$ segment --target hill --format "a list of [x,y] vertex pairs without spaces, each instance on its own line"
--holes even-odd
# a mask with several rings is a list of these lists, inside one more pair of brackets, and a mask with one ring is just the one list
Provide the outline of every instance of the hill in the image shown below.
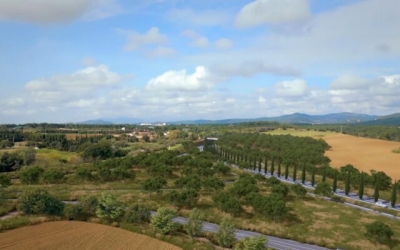
[[78,124],[94,125],[109,125],[113,124],[112,122],[99,119],[97,120],[89,120],[81,122]]
[[395,125],[400,126],[400,113],[390,114],[392,115],[383,116],[379,117],[373,120],[363,122],[362,124],[365,125]]
[[258,118],[238,119],[209,120],[191,120],[171,122],[169,123],[176,124],[230,124],[248,122],[266,121],[273,122],[285,123],[294,124],[323,124],[346,123],[358,123],[373,120],[379,117],[377,116],[362,114],[343,112],[345,113],[335,113],[323,115],[310,115],[301,113],[297,113],[275,117],[262,117]]

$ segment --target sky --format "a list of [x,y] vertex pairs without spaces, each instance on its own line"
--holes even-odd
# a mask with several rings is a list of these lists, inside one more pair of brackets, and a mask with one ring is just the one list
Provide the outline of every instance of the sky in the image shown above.
[[165,122],[192,119],[215,119],[268,117],[294,113],[321,114],[344,112],[385,115],[400,111],[400,0],[143,0],[0,0],[0,124],[9,123],[49,122],[54,123],[78,122],[91,119],[138,118],[145,122],[161,121]]

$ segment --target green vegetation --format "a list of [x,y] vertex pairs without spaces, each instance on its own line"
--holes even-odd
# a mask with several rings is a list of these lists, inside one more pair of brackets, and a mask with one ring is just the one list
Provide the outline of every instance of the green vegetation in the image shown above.
[[163,207],[162,207],[157,210],[157,214],[151,218],[151,223],[150,221],[151,226],[154,230],[163,234],[169,234],[175,232],[178,228],[178,224],[172,221],[173,218],[176,217],[176,212],[173,210]]

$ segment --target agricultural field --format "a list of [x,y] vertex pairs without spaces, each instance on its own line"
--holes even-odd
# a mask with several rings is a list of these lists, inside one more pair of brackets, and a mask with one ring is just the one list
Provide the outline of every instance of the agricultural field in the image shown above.
[[372,169],[379,171],[383,171],[393,179],[400,180],[400,154],[395,153],[392,151],[400,147],[400,142],[387,141],[381,140],[364,138],[341,134],[336,134],[334,135],[330,135],[323,138],[332,148],[325,153],[332,161],[330,165],[337,168],[347,164],[351,164],[361,171],[368,172]]
[[157,250],[177,250],[181,248],[144,235],[134,233],[121,229],[103,225],[91,223],[70,221],[60,221],[56,222],[48,222],[33,226],[29,226],[16,229],[1,233],[0,242],[0,249],[15,250],[31,249],[34,245],[36,249],[49,250],[56,249],[62,250],[79,249],[108,249]]
[[326,136],[334,135],[338,134],[336,132],[326,131],[325,132],[321,131],[312,130],[300,129],[280,129],[282,128],[274,130],[273,131],[265,132],[265,134],[278,135],[289,135],[303,137],[311,137],[317,139],[322,138]]

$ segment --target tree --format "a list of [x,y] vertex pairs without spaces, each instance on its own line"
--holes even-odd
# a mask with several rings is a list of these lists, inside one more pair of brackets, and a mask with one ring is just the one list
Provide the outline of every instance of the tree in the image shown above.
[[80,203],[82,207],[82,211],[86,219],[87,218],[97,215],[96,214],[97,207],[98,205],[98,201],[97,197],[92,196],[88,196],[81,200],[80,199]]
[[214,195],[213,197],[213,201],[216,207],[220,209],[221,210],[234,215],[239,215],[242,210],[242,208],[239,200],[234,196],[233,196],[226,192],[222,191],[221,191]]
[[116,220],[123,216],[125,211],[125,207],[123,203],[118,201],[117,200],[115,196],[109,193],[102,193],[101,196],[98,201],[98,205],[96,211],[96,215],[101,219],[105,219],[109,221]]
[[293,173],[293,177],[292,177],[294,182],[296,182],[297,176],[297,165],[294,165]]
[[348,171],[347,174],[345,184],[345,195],[349,195],[350,189],[350,171]]
[[230,167],[221,162],[217,163],[219,164],[216,164],[214,168],[217,174],[228,175],[231,169]]
[[274,174],[275,168],[275,159],[276,158],[272,157],[271,166],[271,176],[275,175]]
[[165,186],[167,183],[166,179],[165,179],[161,177],[152,177],[147,179],[143,182],[142,183],[142,188],[149,193],[149,196],[151,196],[151,193],[154,192],[159,192],[163,186]]
[[238,244],[235,248],[235,250],[262,250],[266,249],[266,245],[268,241],[266,237],[262,235],[260,235],[256,237],[246,237],[241,239]]
[[281,217],[285,216],[288,210],[285,202],[281,196],[277,194],[272,193],[272,194],[268,196],[264,205],[265,213],[269,216],[270,216],[275,220],[273,221],[278,221]]
[[8,175],[1,174],[3,175],[0,175],[0,187],[7,187],[11,185],[12,184],[11,179]]
[[139,224],[141,223],[150,222],[151,214],[150,210],[145,206],[141,204],[135,204],[131,206],[130,206],[125,213],[124,217],[124,221],[128,223],[135,223]]
[[364,174],[362,171],[361,173],[359,187],[358,193],[359,197],[359,199],[363,200],[361,199],[363,199],[364,189]]
[[264,167],[264,171],[266,175],[268,168],[268,157],[265,157]]
[[312,173],[311,184],[313,188],[315,184],[315,167],[313,167],[312,169]]
[[285,179],[287,180],[288,179],[289,171],[289,166],[287,163],[285,166]]
[[220,246],[227,248],[232,247],[235,241],[235,230],[234,225],[232,221],[229,217],[224,217],[222,220],[218,230],[215,236]]
[[50,169],[45,171],[44,171],[43,175],[43,179],[46,183],[51,184],[55,184],[64,182],[65,178],[64,180],[65,173],[58,169]]
[[306,195],[307,193],[307,192],[306,188],[301,185],[301,184],[298,183],[291,186],[291,190],[295,195],[297,199],[299,196],[303,196],[302,197]]
[[23,164],[27,166],[33,164],[31,163],[35,162],[36,156],[36,150],[33,148],[27,148],[20,151],[20,155],[21,155],[23,160]]
[[277,173],[279,179],[281,175],[281,162],[280,160],[278,164],[278,168]]
[[301,176],[302,180],[301,179],[303,185],[304,183],[305,185],[306,177],[306,166],[307,165],[303,164],[302,173],[302,178]]
[[173,190],[168,195],[168,200],[176,206],[181,207],[192,207],[196,205],[198,200],[199,196],[198,192],[194,190],[184,190],[180,192]]
[[379,199],[379,180],[376,176],[375,178],[376,178],[374,189],[374,202],[377,202]]
[[19,197],[17,207],[18,210],[26,214],[37,214],[58,215],[62,215],[64,208],[64,203],[56,198],[50,195],[47,191],[38,189],[39,190],[32,190],[28,189]]
[[173,210],[168,208],[162,207],[160,207],[157,211],[156,215],[153,216],[150,221],[150,224],[153,229],[154,230],[165,235],[174,232],[178,229],[178,224],[171,220],[176,217],[176,212]]
[[318,183],[314,191],[315,194],[324,197],[330,197],[332,194],[332,190],[330,186],[327,182],[322,182]]
[[272,190],[272,193],[278,194],[282,196],[282,197],[286,197],[289,191],[289,189],[285,184],[281,183],[278,184],[273,186],[271,192]]
[[393,235],[394,234],[392,230],[387,224],[377,221],[367,225],[366,226],[367,233],[365,234],[369,237],[374,238],[376,237],[376,242],[377,240],[378,244],[383,243],[381,242],[387,239],[390,240]]
[[184,227],[189,236],[193,238],[193,237],[200,236],[202,232],[202,228],[204,223],[203,220],[204,220],[204,216],[201,213],[197,208],[193,208],[189,214],[188,220]]
[[391,201],[391,206],[394,207],[396,206],[397,192],[397,185],[396,180],[392,185]]
[[323,170],[322,182],[325,182],[326,181],[327,167],[325,166],[324,165]]
[[205,189],[212,190],[215,192],[220,190],[224,188],[225,186],[224,182],[220,179],[217,177],[213,176],[208,178],[203,181],[203,186]]
[[334,170],[334,176],[332,186],[332,191],[335,192],[336,192],[337,188],[337,172],[338,171]]
[[259,190],[256,184],[258,184],[257,183],[256,179],[252,176],[248,174],[244,174],[239,177],[239,178],[234,184],[230,191],[233,195],[234,194],[239,197],[243,197],[252,192],[258,192]]
[[83,212],[82,210],[82,206],[79,204],[66,204],[64,207],[64,216],[69,220],[84,220]]
[[33,184],[37,184],[39,181],[40,177],[44,170],[42,168],[38,167],[34,166],[36,167],[23,167],[25,168],[21,171],[20,176],[21,183],[30,185]]

